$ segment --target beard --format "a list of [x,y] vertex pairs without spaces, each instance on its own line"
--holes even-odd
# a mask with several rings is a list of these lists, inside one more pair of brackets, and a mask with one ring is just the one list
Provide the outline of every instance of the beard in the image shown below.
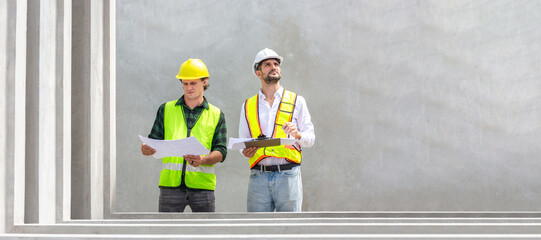
[[262,79],[268,84],[272,84],[276,83],[281,79],[281,75],[279,73],[278,76],[270,76],[270,72],[269,75],[266,76]]

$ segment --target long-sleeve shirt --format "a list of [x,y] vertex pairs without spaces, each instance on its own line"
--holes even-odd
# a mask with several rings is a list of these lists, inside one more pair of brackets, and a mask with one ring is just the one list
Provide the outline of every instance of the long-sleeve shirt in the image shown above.
[[[295,143],[299,145],[303,148],[308,148],[314,145],[315,139],[314,127],[311,121],[311,116],[308,110],[305,99],[298,94],[297,97],[293,114],[292,122],[296,124],[298,130],[301,134],[301,138]],[[261,89],[259,92],[259,102],[258,106],[259,112],[259,119],[262,132],[266,136],[271,137],[274,127],[276,116],[284,89],[281,87],[274,93],[274,100],[272,106],[265,100],[266,98]],[[245,115],[245,108],[243,103],[241,110],[239,125],[239,138],[252,138]],[[269,157],[262,160],[257,164],[262,165],[279,165],[288,163],[288,161],[282,158]]]
[[[225,160],[227,152],[227,132],[225,118],[223,112],[221,112],[218,124],[214,133],[212,144],[210,151],[217,151],[221,152],[223,157],[222,162]],[[193,109],[187,106],[184,100],[184,96],[177,100],[176,105],[182,105],[184,110],[184,116],[188,131],[190,131],[193,127],[197,121],[203,110],[209,108],[206,98],[205,97],[203,103]],[[154,124],[150,133],[148,136],[149,138],[163,140],[164,138],[164,115],[165,103],[159,107]]]

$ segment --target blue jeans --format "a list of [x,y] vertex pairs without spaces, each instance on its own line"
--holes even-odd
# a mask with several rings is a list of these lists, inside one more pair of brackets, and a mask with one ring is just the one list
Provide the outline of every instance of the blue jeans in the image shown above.
[[190,206],[192,212],[215,212],[215,198],[214,191],[183,191],[179,188],[160,188],[159,205],[159,212],[184,212],[185,206]]
[[303,194],[300,165],[289,170],[270,172],[264,172],[260,170],[251,170],[251,172],[248,189],[247,208],[248,212],[274,212],[275,210],[278,212],[300,212],[302,204]]

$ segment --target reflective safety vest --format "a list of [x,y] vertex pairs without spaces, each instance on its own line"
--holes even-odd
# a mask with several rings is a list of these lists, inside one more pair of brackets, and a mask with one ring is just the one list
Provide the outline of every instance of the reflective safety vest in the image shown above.
[[[188,133],[187,127],[184,116],[184,109],[182,105],[176,105],[177,100],[166,103],[164,113],[164,140],[174,140],[186,138]],[[212,145],[213,136],[220,118],[220,109],[214,106],[209,103],[209,109],[204,109],[197,121],[191,130],[190,135],[196,137],[203,146],[210,150]],[[216,185],[216,178],[214,170],[214,165],[201,165],[196,168],[186,163],[185,178],[186,187],[198,189],[214,190]],[[172,187],[176,187],[180,186],[184,161],[184,157],[164,157],[162,160],[162,168],[160,178],[159,186]]]
[[[298,149],[292,145],[282,145],[280,146],[262,147],[257,150],[254,156],[249,159],[250,168],[253,168],[258,162],[267,157],[283,158],[290,162],[300,164],[302,157],[302,152],[299,145]],[[276,116],[274,124],[274,129],[272,134],[272,138],[286,138],[288,137],[282,129],[283,124],[292,120],[297,94],[288,90],[284,90],[282,97]],[[258,94],[246,100],[245,105],[245,114],[247,121],[249,130],[252,138],[257,138],[262,132],[259,120],[259,113],[258,109],[259,105],[259,97]]]

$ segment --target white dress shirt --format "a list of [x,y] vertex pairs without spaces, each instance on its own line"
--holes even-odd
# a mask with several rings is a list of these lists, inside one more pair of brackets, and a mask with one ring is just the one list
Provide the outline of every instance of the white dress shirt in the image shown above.
[[[293,116],[291,122],[295,123],[297,127],[297,131],[301,132],[301,139],[298,140],[296,144],[303,148],[308,148],[314,145],[315,137],[314,128],[311,121],[311,117],[307,107],[305,99],[301,96],[297,95]],[[265,100],[266,98],[261,89],[259,92],[259,99],[258,103],[259,111],[259,117],[261,129],[263,134],[268,137],[272,137],[272,133],[274,129],[274,125],[278,109],[284,89],[281,87],[274,93],[274,100],[272,106]],[[239,138],[251,138],[249,129],[245,115],[245,108],[243,103],[240,114],[239,129]],[[269,157],[262,160],[257,164],[262,165],[279,165],[288,163],[288,161],[282,158]]]

